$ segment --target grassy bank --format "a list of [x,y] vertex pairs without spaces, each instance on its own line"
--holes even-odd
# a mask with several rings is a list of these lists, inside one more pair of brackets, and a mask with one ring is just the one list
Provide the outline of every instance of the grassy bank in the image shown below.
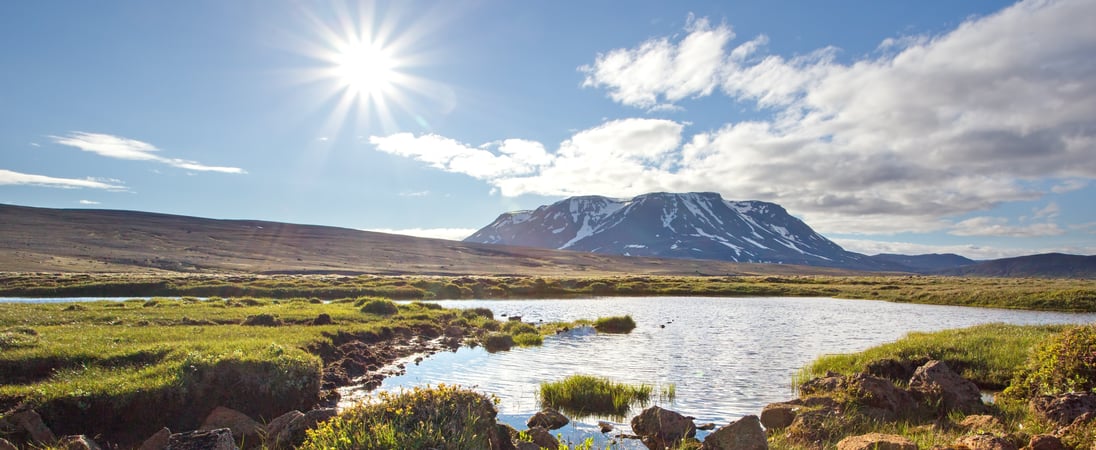
[[[328,303],[305,299],[283,300],[244,298],[200,300],[196,298],[108,301],[54,304],[0,303],[0,412],[20,403],[35,408],[58,434],[101,434],[114,443],[142,439],[164,425],[176,430],[195,429],[211,408],[224,405],[265,421],[290,409],[306,409],[319,402],[323,353],[352,340],[396,346],[416,336],[432,337],[454,335],[480,341],[491,332],[513,330],[524,345],[534,345],[532,338],[519,336],[542,331],[533,325],[495,322],[489,310],[447,310],[432,304],[416,303],[400,305],[378,298],[346,299]],[[544,331],[551,332],[565,325],[553,324]]]
[[1,273],[0,278],[0,296],[58,297],[199,296],[286,298],[300,297],[326,299],[366,296],[379,296],[396,299],[537,298],[608,296],[812,296],[881,300],[914,303],[1064,311],[1096,311],[1096,280],[933,277],[923,276],[881,276],[859,277],[825,276],[745,277],[730,276],[696,277],[663,276],[577,277],[469,277],[293,275],[241,275],[63,274]]
[[[1096,354],[1096,326],[1025,326],[990,324],[961,329],[929,333],[912,333],[897,341],[852,354],[830,355],[819,358],[797,375],[795,384],[831,372],[847,375],[885,371],[897,362],[913,362],[912,367],[928,359],[942,360],[963,376],[985,389],[1004,390],[986,413],[994,417],[994,421],[979,420],[974,427],[959,424],[967,417],[960,413],[899,416],[896,420],[881,420],[876,416],[862,414],[853,403],[845,413],[817,423],[810,432],[792,427],[774,432],[769,443],[776,448],[799,449],[832,448],[844,437],[873,432],[906,436],[922,448],[953,445],[959,437],[984,432],[1000,437],[1022,448],[1030,436],[1054,432],[1058,427],[1038,417],[1027,405],[1033,396],[1058,394],[1071,391],[1092,391],[1096,386],[1096,362],[1091,355]],[[1096,441],[1096,423],[1060,431],[1061,440],[1070,448],[1090,448]],[[857,393],[841,394],[854,399]],[[931,409],[934,405],[922,405]]]

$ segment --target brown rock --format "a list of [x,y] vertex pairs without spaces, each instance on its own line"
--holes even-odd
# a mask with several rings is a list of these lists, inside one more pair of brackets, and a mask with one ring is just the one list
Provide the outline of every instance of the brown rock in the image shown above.
[[518,441],[515,446],[515,450],[542,450],[541,446],[535,443],[526,441]]
[[661,450],[676,447],[682,440],[695,436],[695,427],[691,419],[676,412],[664,409],[658,406],[652,406],[644,410],[630,421],[633,432],[640,436],[641,440],[650,450]]
[[1032,398],[1029,404],[1030,409],[1039,417],[1062,426],[1070,425],[1078,418],[1086,413],[1096,412],[1096,394],[1088,392],[1070,393],[1055,396],[1039,396]]
[[1058,437],[1050,435],[1036,435],[1031,438],[1028,445],[1023,448],[1023,450],[1066,450],[1066,448]]
[[837,450],[918,450],[917,445],[907,438],[901,436],[877,433],[871,433],[863,435],[846,437],[837,443]]
[[206,431],[223,428],[229,428],[232,432],[233,438],[238,441],[243,440],[250,442],[256,441],[260,433],[264,429],[261,425],[242,412],[222,406],[217,406],[206,418],[198,430],[202,431]]
[[33,410],[25,410],[12,414],[9,418],[10,421],[25,430],[30,436],[32,440],[38,443],[49,444],[56,442],[56,437],[52,431],[46,426],[37,412]]
[[138,450],[162,450],[166,449],[172,432],[166,426],[144,441],[141,445]]
[[607,433],[613,431],[614,427],[613,424],[605,421],[598,421],[597,424],[598,422],[599,429],[601,433]]
[[314,428],[319,423],[327,420],[335,416],[336,412],[334,408],[324,408],[322,409],[315,409],[294,418],[285,425],[275,438],[274,442],[275,448],[295,448],[301,444],[305,439],[307,430]]
[[757,416],[749,415],[718,429],[706,437],[701,447],[702,450],[768,450],[766,435]]
[[58,447],[65,450],[100,450],[100,447],[91,439],[84,435],[69,435],[61,438],[58,442]]
[[557,411],[551,408],[546,408],[543,410],[538,412],[528,419],[527,424],[528,427],[543,427],[549,430],[553,430],[561,428],[569,423],[569,419]]
[[519,450],[520,446],[515,441],[519,434],[519,432],[508,424],[502,423],[496,423],[495,437],[497,441],[497,445],[492,445],[492,450]]
[[19,450],[16,446],[6,439],[0,438],[0,450]]
[[988,434],[963,436],[956,440],[956,446],[961,447],[965,447],[971,450],[1018,450],[1016,445],[1003,438]]
[[959,426],[969,431],[978,433],[993,432],[1003,432],[1006,426],[996,417],[989,415],[969,415],[959,422]]
[[796,412],[800,406],[789,403],[774,403],[765,406],[760,415],[760,423],[768,430],[777,430],[785,428],[791,425],[795,418]]
[[942,361],[933,360],[918,368],[909,382],[910,389],[930,399],[939,399],[941,407],[947,410],[955,410],[967,413],[974,413],[984,411],[985,407],[981,400],[981,392],[974,383],[961,377],[953,371]]
[[531,439],[533,443],[543,448],[554,449],[559,448],[559,442],[545,427],[530,427],[526,432]]
[[273,448],[277,448],[277,439],[280,433],[294,420],[305,415],[303,413],[296,410],[292,410],[272,420],[266,425],[264,435],[264,441],[266,445]]
[[172,434],[169,439],[167,450],[237,450],[237,447],[232,437],[231,429],[226,428],[204,431],[194,431]]

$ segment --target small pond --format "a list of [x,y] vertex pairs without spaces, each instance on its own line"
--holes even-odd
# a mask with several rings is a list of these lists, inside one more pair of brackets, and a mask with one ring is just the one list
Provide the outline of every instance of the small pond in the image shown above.
[[[722,425],[748,414],[759,414],[764,405],[793,398],[791,377],[801,368],[822,354],[853,352],[901,338],[910,331],[931,331],[997,322],[1019,324],[1080,323],[1096,321],[1096,315],[892,303],[876,301],[821,298],[706,298],[646,297],[551,300],[460,300],[435,302],[449,308],[489,307],[501,321],[515,314],[532,323],[631,314],[639,326],[628,336],[579,332],[547,338],[543,346],[490,354],[481,348],[463,348],[455,352],[436,354],[416,365],[408,365],[406,374],[387,378],[379,389],[393,391],[421,385],[456,384],[499,397],[500,419],[524,430],[524,421],[539,408],[536,398],[538,383],[578,373],[605,376],[621,382],[676,385],[676,400],[663,406],[696,418],[697,423],[712,422]],[[596,430],[597,418],[586,418],[555,432],[576,442],[588,436],[595,436],[603,449],[606,441]],[[613,448],[643,448],[636,440]],[[617,422],[618,429],[628,432],[626,423]]]

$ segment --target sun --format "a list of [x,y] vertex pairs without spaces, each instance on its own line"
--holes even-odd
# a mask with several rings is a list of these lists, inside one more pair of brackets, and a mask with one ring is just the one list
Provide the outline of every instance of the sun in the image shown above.
[[376,43],[358,41],[347,43],[341,46],[332,61],[332,69],[334,77],[343,89],[352,95],[362,97],[375,98],[389,94],[398,75],[396,61],[389,50]]

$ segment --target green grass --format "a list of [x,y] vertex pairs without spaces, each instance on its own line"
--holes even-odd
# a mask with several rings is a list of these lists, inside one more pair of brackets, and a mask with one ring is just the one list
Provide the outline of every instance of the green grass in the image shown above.
[[884,359],[911,360],[925,358],[945,361],[953,370],[984,388],[1001,389],[1008,385],[1017,369],[1024,364],[1033,348],[1044,339],[1067,328],[1061,325],[1039,326],[1027,326],[996,324],[988,324],[967,328],[928,333],[914,332],[895,342],[884,344],[858,353],[827,355],[819,358],[797,375],[796,384],[807,379],[819,376],[829,371],[845,374],[854,374],[864,371],[871,362]]
[[593,326],[598,332],[605,333],[621,333],[619,334],[629,333],[636,327],[636,323],[630,315],[626,315],[624,316],[604,317],[596,319],[593,324]]
[[934,276],[632,276],[574,277],[492,276],[473,277],[282,275],[126,274],[54,274],[0,273],[0,296],[50,297],[77,296],[125,297],[130,296],[200,296],[279,298],[313,298],[331,300],[369,296],[399,299],[504,298],[556,298],[606,296],[813,296],[881,300],[898,302],[1060,311],[1096,311],[1096,280],[943,277]]
[[498,432],[495,420],[496,411],[491,401],[483,395],[457,387],[441,385],[435,388],[420,388],[396,394],[381,393],[377,402],[356,406],[309,432],[307,440],[299,449],[362,450],[414,449],[434,448],[452,450],[466,449],[473,450],[491,448],[489,437]]
[[1082,392],[1096,390],[1096,324],[1070,328],[1045,340],[1036,348],[1028,362],[1018,373],[1012,384],[1006,392],[1009,396],[1022,399],[1043,395],[1056,395],[1068,392]]
[[[634,385],[616,382],[607,378],[585,375],[573,375],[559,381],[543,382],[539,385],[538,398],[542,405],[554,408],[576,417],[585,417],[596,415],[622,418],[627,414],[632,405],[648,403],[654,390],[651,385],[641,384]],[[671,385],[663,388],[660,394],[671,397],[667,401],[673,400],[672,396],[677,392]]]

